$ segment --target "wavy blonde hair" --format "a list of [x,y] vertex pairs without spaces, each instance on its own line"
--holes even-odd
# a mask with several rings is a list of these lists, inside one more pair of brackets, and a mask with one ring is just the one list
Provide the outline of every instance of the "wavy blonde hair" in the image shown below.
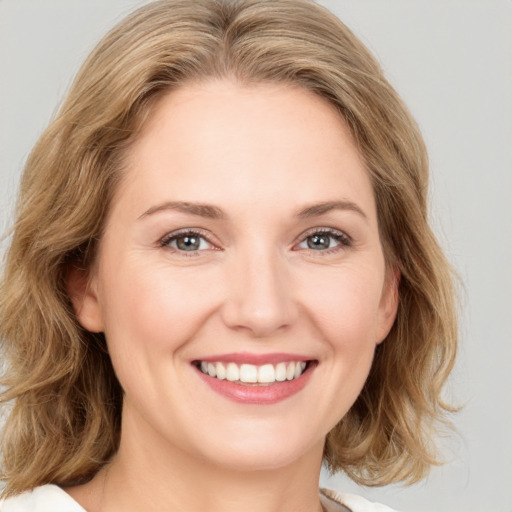
[[31,153],[22,178],[15,225],[1,285],[0,304],[1,317],[0,334],[7,363],[2,382],[1,401],[10,405],[2,441],[5,495],[15,494],[48,482],[65,485],[89,480],[116,452],[119,442],[122,392],[109,359],[103,335],[89,333],[79,325],[66,291],[66,275],[70,265],[91,266],[126,150],[136,138],[155,101],[164,93],[190,82],[226,77],[244,84],[272,82],[287,83],[310,90],[335,106],[350,128],[367,165],[375,193],[381,238],[388,265],[400,270],[398,315],[389,336],[378,348],[368,380],[356,403],[326,438],[324,458],[331,471],[343,470],[358,482],[369,485],[420,480],[437,457],[430,434],[451,409],[441,400],[441,389],[454,363],[457,333],[451,270],[427,222],[428,165],[425,147],[416,124],[369,52],[344,24],[325,9],[307,0],[161,0],[144,6],[125,19],[102,40],[83,65],[62,107]]

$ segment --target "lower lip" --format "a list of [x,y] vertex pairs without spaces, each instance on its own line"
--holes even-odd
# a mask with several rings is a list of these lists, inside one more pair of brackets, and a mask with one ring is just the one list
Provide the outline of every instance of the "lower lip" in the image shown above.
[[311,365],[301,376],[290,381],[276,382],[272,384],[263,385],[245,385],[225,380],[221,380],[202,373],[198,368],[197,371],[199,376],[212,390],[237,403],[265,405],[275,404],[293,396],[302,390],[309,380],[314,370],[315,366]]

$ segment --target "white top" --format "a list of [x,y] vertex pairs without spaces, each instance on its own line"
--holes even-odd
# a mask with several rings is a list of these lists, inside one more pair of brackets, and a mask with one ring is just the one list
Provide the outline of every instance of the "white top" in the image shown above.
[[7,499],[0,502],[0,512],[86,512],[71,496],[59,487],[52,484],[48,484],[43,486],[35,488],[35,489]]
[[[0,512],[86,512],[71,496],[59,487],[53,484],[49,484],[37,488],[32,491],[28,491],[16,496],[0,501]],[[322,504],[327,512],[395,512],[387,506],[372,503],[361,497],[351,494],[340,493],[322,488],[320,496]]]
[[398,512],[385,505],[371,502],[360,496],[352,494],[339,492],[327,489],[320,489],[320,496],[322,504],[327,512]]

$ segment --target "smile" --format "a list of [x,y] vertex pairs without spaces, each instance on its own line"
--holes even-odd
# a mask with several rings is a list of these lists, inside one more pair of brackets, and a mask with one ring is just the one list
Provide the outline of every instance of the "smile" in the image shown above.
[[298,394],[306,386],[319,363],[317,359],[309,359],[288,354],[257,355],[243,354],[227,354],[220,356],[213,356],[205,360],[200,358],[191,362],[200,378],[211,390],[232,401],[243,404],[271,405],[290,398]]
[[250,385],[265,384],[271,384],[279,382],[291,381],[300,377],[306,369],[308,363],[304,361],[298,361],[280,362],[276,364],[265,364],[261,365],[247,364],[238,364],[234,362],[216,362],[198,361],[196,364],[202,373],[216,379]]

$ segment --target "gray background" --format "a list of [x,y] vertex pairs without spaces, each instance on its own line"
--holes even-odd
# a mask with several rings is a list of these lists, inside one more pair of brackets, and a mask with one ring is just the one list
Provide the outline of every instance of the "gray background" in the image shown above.
[[[390,79],[409,106],[421,126],[430,152],[432,172],[432,219],[442,243],[464,282],[460,358],[447,392],[449,397],[466,406],[454,419],[459,434],[445,440],[445,454],[450,463],[434,470],[426,482],[407,488],[397,486],[362,490],[343,477],[322,475],[322,483],[330,487],[363,494],[373,500],[381,501],[405,512],[512,512],[512,327],[512,208],[512,2],[508,0],[326,0],[319,2],[330,8],[357,33],[379,58]],[[104,32],[142,0],[0,0],[0,233],[10,225],[19,173],[29,150],[56,109],[81,61]]]

